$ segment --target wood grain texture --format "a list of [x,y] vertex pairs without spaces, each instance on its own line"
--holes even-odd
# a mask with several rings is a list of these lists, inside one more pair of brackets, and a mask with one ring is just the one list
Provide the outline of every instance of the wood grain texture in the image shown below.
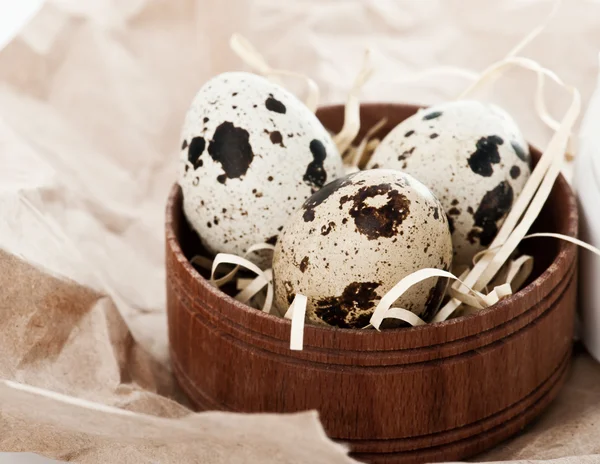
[[[565,378],[571,353],[577,281],[575,245],[550,239],[536,239],[524,243],[523,249],[536,257],[535,273],[526,287],[511,297],[475,315],[454,319],[440,324],[379,332],[306,326],[303,352],[289,351],[290,321],[261,313],[238,302],[213,287],[189,264],[189,258],[197,252],[198,241],[183,218],[181,191],[175,186],[169,199],[166,216],[167,287],[169,330],[173,368],[180,383],[198,408],[248,412],[290,412],[317,408],[327,433],[335,439],[349,444],[356,459],[376,463],[412,463],[462,459],[481,452],[519,431],[553,400]],[[577,236],[577,209],[573,192],[561,176],[533,229]],[[416,111],[418,107],[392,104],[370,104],[361,106],[362,128],[367,129],[385,116],[389,121],[382,134]],[[343,110],[339,105],[321,109],[317,114],[327,127],[337,131],[342,125]]]

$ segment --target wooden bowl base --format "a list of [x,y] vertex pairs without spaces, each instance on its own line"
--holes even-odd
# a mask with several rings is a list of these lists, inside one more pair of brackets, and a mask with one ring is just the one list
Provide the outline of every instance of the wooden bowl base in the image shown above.
[[[336,440],[348,445],[352,451],[351,456],[361,462],[376,464],[416,464],[446,460],[459,460],[471,457],[491,448],[519,432],[542,412],[556,396],[566,379],[569,369],[571,355],[570,351],[553,375],[528,396],[511,407],[477,423],[448,432],[401,440],[354,441],[350,440]],[[175,360],[172,367],[180,385],[193,402],[198,411],[211,411],[218,410],[233,412],[216,404],[195,387]]]

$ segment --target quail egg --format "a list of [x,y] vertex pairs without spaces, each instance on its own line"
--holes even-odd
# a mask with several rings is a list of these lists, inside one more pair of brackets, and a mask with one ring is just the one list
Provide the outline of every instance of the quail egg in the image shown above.
[[[440,203],[424,185],[409,175],[395,170],[375,169],[357,172],[331,182],[314,194],[290,217],[281,234],[274,253],[273,264],[275,303],[279,308],[287,308],[297,293],[307,296],[307,319],[312,322],[345,328],[361,328],[366,326],[380,298],[405,276],[422,268],[432,267],[447,270],[451,268],[452,246],[448,222]],[[415,285],[399,299],[398,305],[426,319],[431,318],[437,311],[446,289],[447,278],[432,278]]]
[[203,244],[210,253],[224,252],[240,255],[255,243],[274,243],[286,220],[307,198],[328,182],[344,174],[341,158],[329,134],[316,117],[300,100],[283,88],[257,75],[241,72],[231,72],[218,75],[206,83],[196,95],[186,116],[181,138],[179,182],[182,189],[184,211],[188,221],[199,235]]
[[471,265],[474,255],[491,244],[517,196],[522,190],[531,172],[528,146],[514,120],[503,110],[497,106],[476,101],[455,101],[421,110],[398,125],[384,138],[372,155],[366,168],[380,168],[397,169],[414,176],[430,188],[443,205],[451,226],[454,249],[454,263],[458,265]]

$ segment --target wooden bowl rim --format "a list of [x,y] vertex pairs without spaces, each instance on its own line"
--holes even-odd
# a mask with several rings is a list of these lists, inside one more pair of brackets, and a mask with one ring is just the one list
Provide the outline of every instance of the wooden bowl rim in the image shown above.
[[[379,338],[378,346],[394,345],[394,338],[416,334],[429,333],[432,340],[437,340],[443,343],[456,341],[462,337],[448,338],[446,332],[448,328],[465,324],[488,317],[520,303],[533,288],[536,282],[550,280],[554,274],[570,267],[570,263],[575,257],[576,245],[561,240],[557,255],[547,269],[528,285],[509,297],[477,313],[447,320],[439,323],[396,329],[388,329],[380,331],[357,329],[345,329],[333,327],[306,325],[304,330],[305,348],[309,339],[320,340],[333,336],[342,337]],[[264,313],[238,301],[210,284],[205,278],[198,273],[185,256],[175,233],[173,221],[176,207],[181,203],[181,188],[175,183],[168,197],[165,222],[167,247],[187,272],[204,291],[212,294],[240,311],[240,317],[233,322],[240,324],[243,319],[256,318],[290,331],[291,322],[284,318]],[[577,236],[578,216],[576,201],[573,191],[562,174],[557,179],[553,187],[565,193],[569,213],[563,233],[573,237]],[[391,110],[396,107],[407,108],[415,111],[422,107],[417,105],[394,103],[363,103],[360,108],[386,107]],[[490,329],[502,325],[519,316],[531,308],[523,307],[521,311],[507,319],[503,318],[491,325]],[[319,112],[338,109],[344,105],[329,105],[319,108]],[[541,152],[530,145],[533,153],[539,156]],[[320,345],[308,343],[310,347],[320,348]],[[264,334],[271,334],[266,329]]]

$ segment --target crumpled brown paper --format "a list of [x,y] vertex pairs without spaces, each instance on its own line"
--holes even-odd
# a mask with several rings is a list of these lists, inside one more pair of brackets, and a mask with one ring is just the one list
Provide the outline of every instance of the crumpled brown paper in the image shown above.
[[[0,246],[0,332],[0,377],[45,390],[23,390],[10,383],[0,383],[0,451],[32,451],[68,462],[351,462],[344,449],[326,440],[315,414],[244,416],[218,413],[190,414],[169,372],[166,332],[163,243],[164,202],[174,180],[179,129],[188,103],[203,81],[218,72],[244,68],[226,46],[230,34],[237,31],[250,39],[273,65],[306,73],[318,80],[325,102],[342,101],[361,62],[364,46],[372,46],[377,75],[363,90],[364,99],[432,103],[453,97],[467,85],[457,78],[423,80],[411,85],[394,83],[394,79],[437,65],[459,66],[478,71],[501,57],[549,12],[549,2],[509,0],[337,1],[307,0],[300,2],[233,0],[51,0],[0,54]],[[595,426],[600,416],[600,368],[584,352],[577,353],[569,383],[547,413],[516,438],[477,459],[489,460],[570,458],[558,462],[600,462]],[[597,27],[600,3],[589,0],[568,0],[546,32],[523,51],[581,89],[585,102],[594,85],[600,32]],[[516,71],[496,87],[492,97],[516,115],[529,140],[543,147],[549,133],[535,117],[531,105],[535,78]],[[566,102],[548,88],[549,111],[559,113]],[[48,390],[68,397],[48,397]]]
[[227,463],[246,462],[301,463],[305,462],[350,463],[344,447],[330,442],[318,422],[316,413],[289,415],[244,415],[221,413],[194,414],[173,399],[180,398],[166,369],[150,359],[134,341],[116,308],[108,298],[79,284],[54,277],[4,252],[0,252],[0,285],[2,289],[0,329],[1,377],[42,389],[29,388],[0,381],[0,451],[32,451],[57,459],[84,463],[113,462],[182,462]]

